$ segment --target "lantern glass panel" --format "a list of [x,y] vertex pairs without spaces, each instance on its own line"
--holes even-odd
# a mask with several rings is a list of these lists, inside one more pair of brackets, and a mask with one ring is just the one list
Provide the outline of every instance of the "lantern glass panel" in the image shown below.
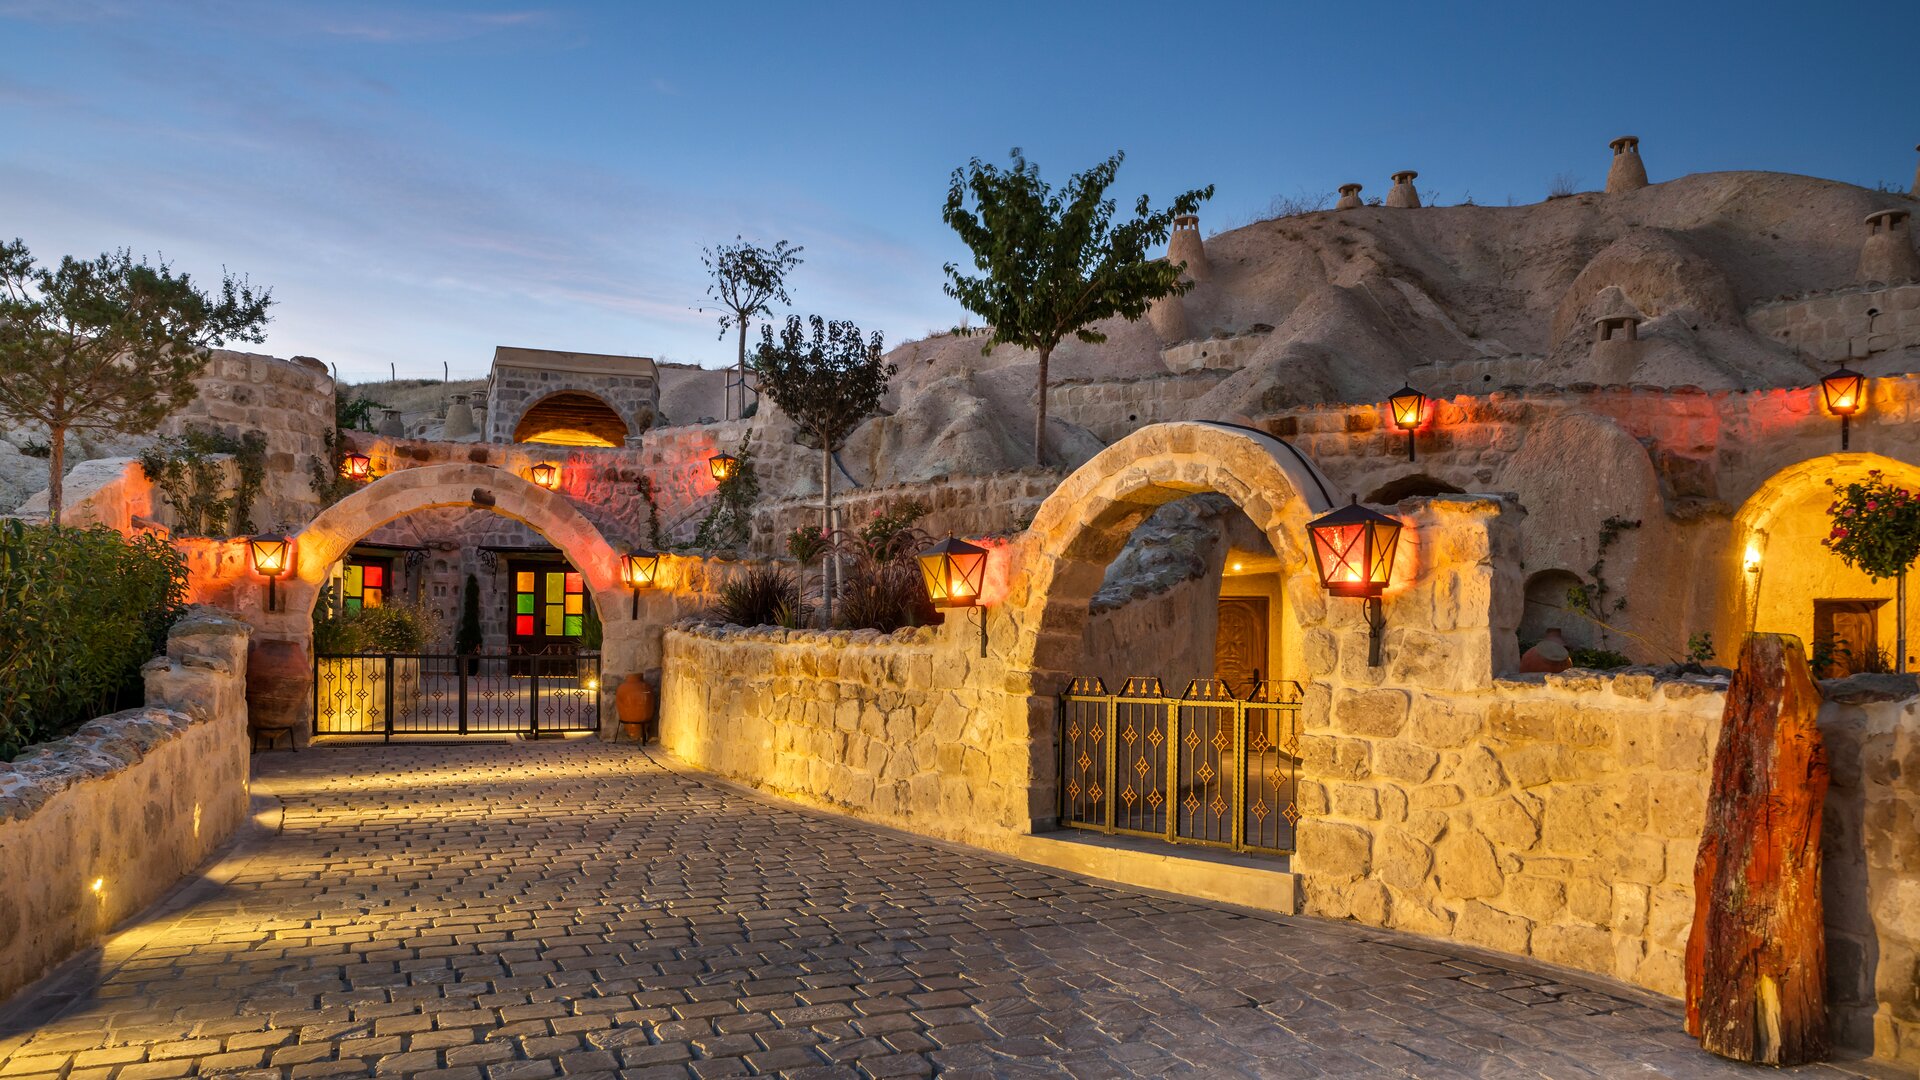
[[626,554],[623,558],[623,582],[632,588],[640,588],[654,584],[659,562],[659,553],[641,550]]
[[341,470],[344,477],[355,480],[365,480],[370,477],[371,469],[371,461],[369,457],[363,454],[354,453],[346,455],[342,462]]
[[919,555],[919,563],[930,599],[937,607],[969,607],[980,603],[987,558],[987,550],[950,537]]
[[1395,426],[1404,431],[1409,431],[1419,427],[1422,421],[1426,399],[1424,395],[1408,387],[1390,397],[1389,401],[1391,415]]
[[550,463],[541,463],[533,466],[530,471],[531,480],[537,485],[549,490],[555,490],[559,486],[560,468]]
[[1822,379],[1823,392],[1828,409],[1836,415],[1851,415],[1859,410],[1864,378],[1861,374],[1842,368]]
[[1390,583],[1401,527],[1397,520],[1356,505],[1333,512],[1309,524],[1311,548],[1322,585],[1333,595],[1365,597],[1379,596]]
[[738,465],[738,459],[732,456],[720,453],[709,458],[709,466],[712,479],[718,482],[724,482],[731,478]]
[[249,542],[254,569],[257,573],[267,576],[276,576],[286,571],[289,542],[285,537],[263,536],[252,537]]

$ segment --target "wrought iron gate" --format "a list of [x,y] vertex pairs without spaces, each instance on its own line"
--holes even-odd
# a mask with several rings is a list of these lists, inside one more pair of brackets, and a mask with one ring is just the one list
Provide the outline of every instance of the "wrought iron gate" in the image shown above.
[[1299,685],[1291,682],[1253,683],[1241,697],[1219,680],[1195,680],[1180,699],[1163,695],[1158,678],[1130,677],[1119,694],[1109,694],[1098,677],[1076,678],[1060,704],[1061,823],[1071,827],[1262,852],[1291,853],[1299,815],[1296,792],[1299,746]]
[[319,735],[441,735],[515,734],[536,738],[545,734],[598,731],[600,720],[600,656],[594,652],[543,655],[362,654],[315,656],[314,731]]

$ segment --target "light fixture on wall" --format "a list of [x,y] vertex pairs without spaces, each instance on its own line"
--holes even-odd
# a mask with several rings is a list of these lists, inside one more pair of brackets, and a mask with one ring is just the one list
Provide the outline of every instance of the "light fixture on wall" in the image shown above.
[[946,539],[920,552],[918,559],[931,602],[938,608],[979,608],[981,656],[987,656],[987,639],[986,616],[982,596],[988,550],[949,535]]
[[632,592],[632,618],[638,619],[638,598],[640,589],[653,586],[656,582],[661,553],[642,548],[627,552],[622,558],[622,580]]
[[1363,598],[1367,605],[1366,614],[1369,630],[1369,666],[1378,666],[1385,619],[1381,597],[1389,583],[1402,527],[1399,521],[1358,504],[1356,496],[1350,504],[1308,523],[1312,552],[1323,587],[1333,596]]
[[717,483],[724,483],[733,477],[739,466],[739,458],[723,453],[709,457],[708,464],[711,477]]
[[1407,434],[1408,461],[1414,461],[1416,452],[1415,443],[1416,432],[1424,421],[1429,400],[1425,395],[1407,385],[1389,397],[1388,403],[1391,422],[1395,428]]
[[290,540],[284,536],[269,534],[260,534],[250,538],[247,542],[254,571],[266,577],[269,584],[267,611],[277,610],[276,582],[278,577],[287,572],[290,562]]
[[341,473],[343,477],[358,482],[365,482],[371,479],[372,462],[370,456],[353,451],[344,456],[341,465]]
[[1863,402],[1865,376],[1842,365],[1821,380],[1822,393],[1828,411],[1841,418],[1842,451],[1848,450],[1850,417],[1859,412]]
[[550,491],[556,491],[561,485],[562,471],[561,466],[548,462],[541,462],[530,467],[529,478],[535,485]]

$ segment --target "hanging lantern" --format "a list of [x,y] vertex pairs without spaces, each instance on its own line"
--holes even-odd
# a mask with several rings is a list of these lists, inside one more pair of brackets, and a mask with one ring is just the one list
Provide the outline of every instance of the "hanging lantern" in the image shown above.
[[1865,376],[1842,365],[1820,381],[1827,410],[1842,419],[1842,451],[1848,450],[1850,417],[1859,411],[1863,403]]
[[724,483],[733,477],[739,466],[739,459],[733,456],[722,453],[711,456],[708,460],[710,474],[715,483]]
[[529,473],[531,481],[536,485],[550,491],[555,491],[561,486],[562,467],[553,463],[543,462],[533,465],[530,469]]
[[1407,385],[1389,397],[1388,403],[1391,421],[1394,427],[1406,433],[1409,461],[1415,460],[1415,433],[1424,421],[1429,400],[1424,394]]
[[371,479],[371,469],[372,463],[370,457],[362,453],[354,452],[346,455],[342,460],[341,473],[343,477],[358,482],[364,482]]
[[918,559],[930,600],[938,608],[979,608],[981,656],[987,656],[987,636],[986,613],[982,597],[988,553],[985,549],[949,535],[946,539],[921,552]]
[[1381,597],[1390,581],[1402,527],[1400,521],[1358,505],[1356,496],[1351,504],[1308,523],[1312,552],[1322,585],[1331,595],[1366,599],[1369,630],[1369,663],[1376,667],[1380,662],[1380,645],[1385,623]]
[[655,585],[661,554],[647,549],[636,549],[625,554],[622,558],[621,574],[623,583],[632,591],[632,617],[638,619],[638,590]]
[[290,541],[285,535],[261,534],[250,538],[247,542],[254,570],[269,580],[268,612],[277,608],[276,585],[278,577],[289,569]]

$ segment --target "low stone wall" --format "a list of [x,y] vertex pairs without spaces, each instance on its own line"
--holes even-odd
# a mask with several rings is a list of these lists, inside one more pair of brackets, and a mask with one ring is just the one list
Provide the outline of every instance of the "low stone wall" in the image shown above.
[[822,631],[688,624],[666,631],[661,686],[660,740],[665,749],[692,766],[815,806],[848,811],[863,818],[949,839],[982,839],[1011,803],[1024,804],[1027,793],[1007,783],[1026,774],[1026,747],[1004,737],[986,692],[969,680],[969,658],[935,627],[903,630],[887,636],[874,631]]
[[61,962],[98,942],[118,923],[145,908],[206,860],[245,818],[248,804],[248,752],[245,683],[249,629],[243,624],[198,608],[175,626],[165,655],[145,667],[147,705],[92,720],[67,738],[31,748],[10,764],[0,764],[0,999],[5,999]]
[[1749,310],[1745,318],[1755,331],[1793,347],[1822,363],[1861,359],[1890,350],[1920,348],[1920,282],[1890,286],[1862,286],[1824,294],[1771,302]]

